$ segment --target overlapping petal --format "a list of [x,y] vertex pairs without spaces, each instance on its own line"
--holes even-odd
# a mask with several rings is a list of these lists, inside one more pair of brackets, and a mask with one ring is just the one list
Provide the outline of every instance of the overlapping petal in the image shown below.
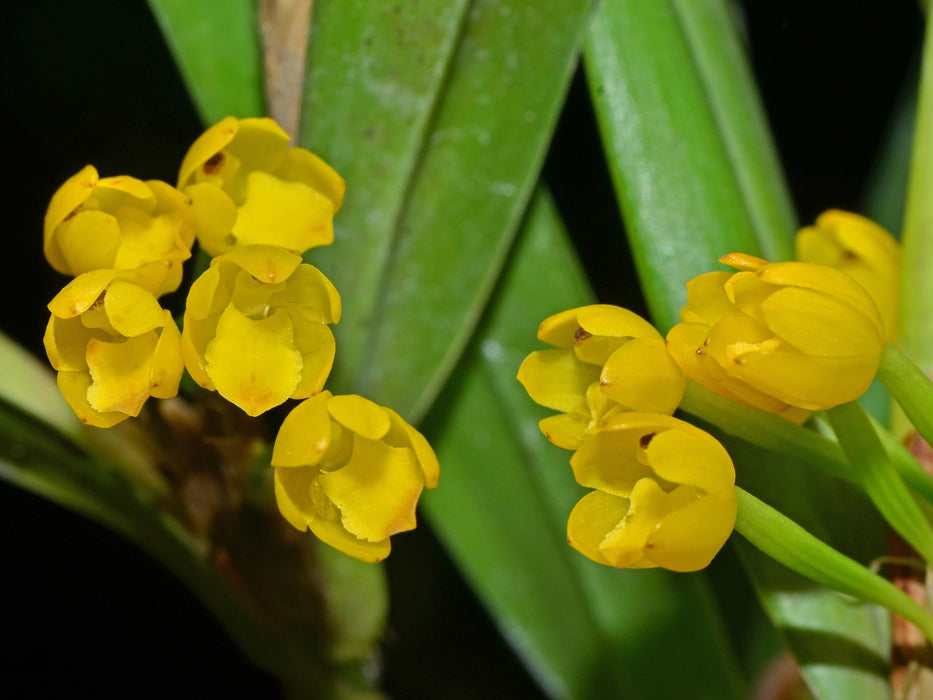
[[323,541],[351,556],[366,561],[379,561],[390,553],[390,536],[416,527],[415,509],[422,490],[436,486],[439,469],[436,456],[423,436],[394,412],[357,395],[334,396],[328,391],[323,391],[299,404],[285,419],[275,442],[271,463],[275,470],[276,496],[280,511],[291,524],[301,530],[309,529]]

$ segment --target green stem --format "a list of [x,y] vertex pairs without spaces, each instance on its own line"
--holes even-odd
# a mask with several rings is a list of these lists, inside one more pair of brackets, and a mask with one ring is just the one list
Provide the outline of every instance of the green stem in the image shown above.
[[835,407],[826,412],[828,418],[857,480],[888,523],[928,562],[933,562],[933,528],[922,512],[898,473],[893,467],[875,431],[867,414],[858,402],[853,401]]
[[773,508],[737,486],[738,513],[735,529],[756,547],[783,565],[819,584],[862,600],[882,606],[914,624],[929,640],[933,642],[933,615],[888,581],[872,573],[862,565],[831,547]]
[[[838,444],[811,430],[803,428],[773,414],[742,406],[712,393],[692,382],[688,382],[681,409],[726,433],[772,452],[799,459],[832,476],[859,485],[859,481]],[[933,504],[933,481],[908,450],[882,427],[873,421],[873,428],[884,446],[889,459],[908,486]]]
[[883,354],[877,376],[897,402],[915,428],[927,442],[933,444],[933,382],[907,355],[896,347],[889,344]]

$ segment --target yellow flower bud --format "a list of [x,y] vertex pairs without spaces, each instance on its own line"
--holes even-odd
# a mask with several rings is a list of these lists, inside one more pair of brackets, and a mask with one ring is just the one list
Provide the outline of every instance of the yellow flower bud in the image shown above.
[[345,182],[333,169],[317,156],[303,148],[288,147],[289,137],[273,120],[266,118],[239,119],[227,117],[210,128],[196,140],[186,155],[180,168],[178,187],[192,198],[197,227],[197,237],[202,248],[212,256],[220,255],[239,245],[264,244],[280,246],[297,253],[333,242],[332,216],[341,206],[345,189]]
[[65,398],[82,422],[98,427],[110,427],[128,418],[137,416],[148,397],[170,398],[176,395],[183,368],[180,334],[169,312],[161,308],[154,294],[137,284],[140,278],[139,273],[114,270],[97,270],[79,275],[47,305],[52,314],[43,339],[51,365],[58,371],[58,384]]
[[682,399],[685,383],[683,373],[668,354],[661,336],[653,326],[633,312],[612,305],[590,305],[558,313],[543,321],[539,327],[538,338],[558,349],[532,352],[523,362],[517,377],[535,402],[563,413],[542,420],[539,426],[550,442],[567,449],[576,449],[585,435],[592,431],[601,420],[612,411],[625,410],[673,413]]
[[423,436],[395,412],[356,395],[334,396],[327,390],[298,404],[285,419],[275,441],[271,463],[274,468],[276,497],[279,510],[288,522],[301,531],[309,529],[324,542],[357,559],[372,562],[383,560],[390,552],[390,536],[416,527],[415,509],[423,488],[435,488],[439,475],[439,466],[435,453]]
[[788,409],[823,410],[856,399],[867,390],[876,372],[886,343],[884,326],[879,311],[869,294],[849,276],[833,268],[810,263],[792,262],[772,264],[751,256],[731,253],[720,260],[741,270],[737,273],[707,273],[687,283],[688,303],[681,311],[682,323],[674,327],[666,337],[669,350],[688,377],[716,393],[743,404],[776,413],[788,413]]
[[883,228],[869,219],[856,214],[838,210],[829,210],[819,216],[814,226],[806,227],[799,231],[796,238],[796,256],[799,261],[816,263],[840,269],[858,282],[873,298],[881,314],[886,329],[887,341],[896,342],[900,284],[900,251],[897,241]]
[[339,294],[330,281],[315,267],[302,263],[300,256],[276,246],[241,246],[213,259],[210,267],[191,286],[187,299],[182,338],[182,347],[186,367],[196,382],[204,388],[216,391],[253,417],[291,398],[306,398],[322,390],[331,369],[335,352],[335,340],[327,324],[339,322],[341,310]]
[[94,166],[87,166],[61,186],[52,198],[44,221],[44,252],[48,261],[57,271],[74,276],[94,270],[109,269],[133,269],[152,262],[162,261],[159,275],[146,282],[156,296],[175,290],[181,282],[183,261],[190,257],[190,249],[195,239],[194,218],[189,199],[179,191],[163,182],[152,180],[144,182],[128,176],[100,178]]
[[716,439],[694,426],[669,416],[646,413],[620,413],[606,418],[595,433],[587,438],[570,461],[578,482],[594,490],[580,500],[571,513],[568,523],[568,541],[577,550],[598,563],[621,568],[661,567],[680,572],[699,570],[707,566],[727,540],[734,527],[737,512],[734,468],[728,453]]

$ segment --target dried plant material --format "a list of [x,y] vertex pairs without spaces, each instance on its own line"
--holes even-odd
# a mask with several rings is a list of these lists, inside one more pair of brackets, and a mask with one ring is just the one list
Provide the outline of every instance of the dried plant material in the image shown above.
[[312,0],[259,0],[257,13],[263,50],[265,89],[268,114],[281,125],[286,132],[294,137],[298,130],[299,125],[307,43],[309,32]]

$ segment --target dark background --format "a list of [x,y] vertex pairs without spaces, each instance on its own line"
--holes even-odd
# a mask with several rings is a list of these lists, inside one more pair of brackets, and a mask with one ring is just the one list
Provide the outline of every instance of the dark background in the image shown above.
[[[4,244],[0,297],[5,303],[3,329],[40,356],[47,303],[64,281],[47,267],[41,252],[41,222],[48,199],[61,182],[91,161],[106,175],[126,173],[173,182],[182,154],[202,130],[144,0],[99,0],[93,3],[32,0],[0,9],[0,161],[5,167]],[[25,682],[31,697],[88,692],[104,698],[209,693],[213,696],[277,698],[276,682],[253,668],[189,592],[158,566],[111,533],[27,493],[0,482],[0,582],[0,625],[11,648],[0,654],[0,670],[8,689]],[[918,58],[923,23],[916,1],[822,2],[748,0],[742,4],[754,68],[802,223],[829,207],[859,210],[864,187],[894,104]],[[536,698],[539,693],[423,523],[416,532],[394,538],[389,567],[394,609],[383,648],[387,692],[398,698]],[[622,234],[582,76],[576,75],[544,172],[603,300],[638,307]]]

